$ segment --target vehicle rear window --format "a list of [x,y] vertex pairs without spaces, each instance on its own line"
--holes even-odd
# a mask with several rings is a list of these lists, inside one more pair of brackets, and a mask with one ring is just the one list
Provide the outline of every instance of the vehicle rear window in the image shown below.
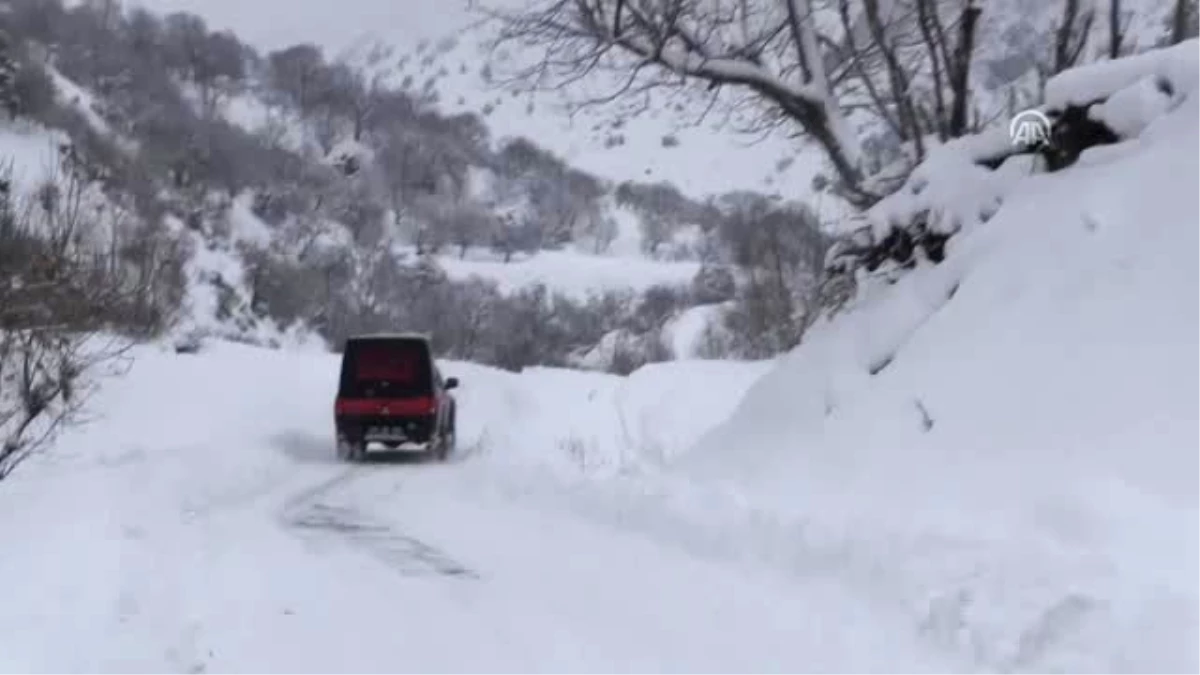
[[339,391],[341,396],[384,397],[418,395],[426,395],[432,388],[432,364],[426,343],[416,340],[394,339],[363,339],[350,341],[345,347]]
[[405,385],[415,384],[419,378],[420,365],[424,358],[424,351],[409,343],[376,344],[361,346],[356,355],[355,378],[360,381],[387,381]]

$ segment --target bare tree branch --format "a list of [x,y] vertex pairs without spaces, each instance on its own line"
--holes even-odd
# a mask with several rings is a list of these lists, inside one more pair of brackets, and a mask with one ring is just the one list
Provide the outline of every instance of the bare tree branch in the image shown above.
[[170,291],[169,272],[182,262],[180,250],[171,251],[158,231],[147,229],[127,234],[121,231],[133,223],[115,204],[97,200],[95,189],[84,176],[90,175],[83,156],[63,151],[61,171],[36,191],[34,199],[23,207],[14,204],[8,177],[0,178],[0,480],[45,446],[62,428],[79,422],[96,374],[110,366],[116,366],[137,337],[153,334],[165,325],[159,302]]
[[[643,107],[660,94],[676,95],[701,109],[700,120],[720,108],[728,125],[753,136],[782,130],[815,143],[832,166],[838,193],[861,209],[883,196],[874,173],[884,166],[875,158],[865,165],[859,146],[884,134],[888,157],[882,159],[890,175],[922,158],[930,132],[943,139],[964,133],[970,125],[969,76],[982,4],[966,0],[906,0],[886,3],[872,0],[535,0],[535,6],[521,11],[481,10],[498,27],[493,52],[504,68],[504,45],[520,45],[520,60],[509,62],[507,85],[526,90],[548,90],[567,95],[572,111],[636,99]],[[585,84],[604,88],[584,94],[564,90]],[[954,22],[940,16],[953,5],[959,15]]]
[[814,27],[807,0],[785,0],[774,13],[768,5],[746,1],[705,5],[685,0],[652,3],[623,0],[553,0],[539,10],[522,13],[488,12],[501,25],[497,45],[513,41],[542,51],[540,61],[518,68],[514,80],[538,88],[556,88],[587,76],[624,73],[620,86],[605,96],[584,98],[583,105],[610,102],[623,93],[643,94],[658,89],[706,85],[711,92],[731,88],[750,94],[758,103],[758,114],[767,119],[790,120],[818,143],[849,190],[865,204],[875,199],[862,186],[863,178],[854,148],[847,146],[855,141],[840,128],[842,115],[826,69],[821,40]]

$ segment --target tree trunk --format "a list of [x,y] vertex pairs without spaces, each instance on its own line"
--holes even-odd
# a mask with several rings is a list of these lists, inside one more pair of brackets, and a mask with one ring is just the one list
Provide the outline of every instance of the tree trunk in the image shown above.
[[879,13],[878,0],[864,0],[865,14],[876,46],[882,56],[887,73],[892,99],[896,108],[901,140],[909,140],[913,142],[918,162],[924,159],[925,151],[922,137],[924,132],[914,105],[912,94],[909,87],[909,77],[900,61],[893,44],[888,36]]
[[1094,14],[1090,12],[1084,18],[1082,23],[1077,32],[1077,23],[1079,23],[1079,0],[1065,0],[1062,19],[1056,33],[1054,66],[1050,75],[1056,74],[1072,66],[1085,46]]
[[[940,32],[935,31],[935,26],[939,23],[936,15],[937,5],[930,6],[932,0],[917,0],[918,24],[929,56],[933,78],[934,108],[934,124],[940,140],[945,142],[949,137],[949,132],[947,124],[945,93],[943,69],[950,65],[944,64],[941,55],[945,46],[939,45],[938,36]],[[946,72],[945,77],[950,75]]]
[[1172,25],[1171,44],[1178,44],[1186,38],[1188,30],[1188,22],[1191,11],[1190,5],[1193,0],[1176,0],[1175,6],[1172,19]]
[[955,57],[955,65],[952,75],[952,92],[953,96],[949,128],[950,138],[956,138],[964,134],[967,126],[967,103],[970,95],[969,84],[969,75],[977,22],[982,10],[973,0],[968,0],[963,10],[960,27],[960,36]]
[[1123,31],[1121,27],[1121,5],[1120,0],[1110,0],[1109,11],[1109,36],[1110,40],[1109,51],[1110,60],[1120,58],[1123,38]]

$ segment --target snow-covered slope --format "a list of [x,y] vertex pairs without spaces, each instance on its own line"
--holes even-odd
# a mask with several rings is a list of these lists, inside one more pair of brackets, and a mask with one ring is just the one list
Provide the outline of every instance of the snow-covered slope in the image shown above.
[[565,251],[545,250],[505,263],[496,256],[481,252],[479,256],[462,259],[454,255],[441,255],[438,261],[452,279],[481,278],[494,281],[503,292],[510,292],[536,284],[542,284],[549,288],[575,298],[585,298],[591,294],[623,290],[641,292],[655,285],[687,287],[699,268],[701,263],[690,261],[656,261],[640,255],[592,255],[571,250]]
[[[444,110],[482,112],[494,137],[526,136],[563,157],[573,165],[609,180],[668,181],[694,197],[740,189],[782,193],[789,198],[806,194],[818,164],[796,156],[798,147],[781,135],[762,141],[726,132],[714,132],[711,123],[694,126],[665,106],[656,106],[617,125],[612,107],[584,111],[571,119],[564,111],[560,95],[513,96],[483,76],[484,66],[499,56],[484,50],[485,34],[475,29],[481,17],[469,10],[470,0],[349,0],[337,3],[290,0],[258,0],[252,7],[235,0],[138,0],[134,3],[161,12],[188,11],[203,17],[215,28],[230,28],[260,49],[276,49],[299,42],[312,42],[325,48],[332,55],[352,55],[364,45],[377,40],[394,47],[406,63],[395,71],[398,79],[412,76],[414,89],[422,89],[426,81],[432,80]],[[624,139],[620,145],[608,146],[617,135]],[[663,140],[672,135],[679,144]],[[698,117],[703,107],[691,111]],[[511,0],[514,7],[525,0]]]
[[1050,102],[1112,94],[1105,117],[1141,120],[1135,139],[1086,152],[1079,164],[1058,174],[962,181],[963,173],[920,175],[928,191],[997,190],[984,196],[958,194],[961,204],[1004,202],[989,221],[965,220],[941,265],[916,269],[894,284],[869,286],[849,310],[813,328],[802,344],[752,387],[734,415],[690,450],[679,470],[729,484],[737,493],[776,514],[791,513],[798,539],[790,544],[796,555],[842,555],[845,574],[895,594],[933,632],[996,668],[1195,670],[1197,663],[1198,399],[1198,207],[1197,42],[1172,49],[1070,72],[1047,86]]

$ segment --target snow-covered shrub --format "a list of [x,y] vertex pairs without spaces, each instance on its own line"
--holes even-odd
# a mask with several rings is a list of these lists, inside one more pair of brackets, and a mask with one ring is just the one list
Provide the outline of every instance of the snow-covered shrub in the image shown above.
[[696,303],[705,304],[724,302],[732,298],[736,292],[736,282],[733,274],[726,266],[710,264],[704,264],[698,271],[693,279],[691,289]]
[[155,248],[156,240],[136,242],[146,248],[138,250],[110,245],[120,233],[116,223],[97,220],[104,208],[77,208],[92,195],[85,184],[69,176],[51,190],[43,186],[41,197],[27,208],[15,204],[10,177],[0,178],[0,479],[11,473],[18,465],[52,441],[58,430],[79,420],[97,377],[116,364],[135,339],[159,333],[169,319],[169,309],[160,304],[154,284],[171,280],[164,272],[180,262],[168,250]]
[[207,332],[201,329],[193,328],[180,332],[182,333],[173,340],[173,348],[176,354],[197,354],[204,350],[208,336]]
[[12,83],[11,110],[14,116],[37,119],[46,114],[56,104],[56,90],[45,68],[39,64],[30,60],[26,60],[20,64]]

